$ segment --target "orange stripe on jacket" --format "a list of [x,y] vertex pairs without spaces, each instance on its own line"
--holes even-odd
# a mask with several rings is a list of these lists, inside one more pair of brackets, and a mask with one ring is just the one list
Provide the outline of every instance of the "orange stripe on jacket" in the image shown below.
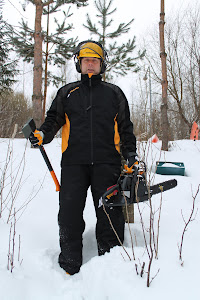
[[70,132],[70,122],[68,117],[67,114],[65,114],[66,122],[63,126],[62,131],[62,153],[68,148],[68,144]]
[[114,121],[115,122],[114,127],[115,134],[114,137],[114,141],[116,150],[120,153],[120,136],[118,130],[118,124],[116,118],[117,120],[117,116],[116,114]]
[[76,90],[80,88],[78,87],[77,87],[72,90],[70,90],[69,94],[70,94]]

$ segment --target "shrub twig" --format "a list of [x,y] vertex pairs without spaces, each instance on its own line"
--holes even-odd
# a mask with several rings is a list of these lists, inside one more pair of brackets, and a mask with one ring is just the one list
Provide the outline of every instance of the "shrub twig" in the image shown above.
[[[192,195],[193,200],[192,203],[192,209],[189,217],[187,221],[186,222],[183,216],[182,209],[181,211],[182,217],[185,224],[184,228],[182,233],[180,246],[178,246],[179,252],[179,260],[181,261],[181,265],[183,266],[183,262],[182,253],[184,238],[186,232],[189,224],[196,218],[194,217],[193,219],[193,217],[195,210],[195,201],[197,196],[199,192],[200,186],[200,184],[199,184],[195,195],[194,196]],[[196,212],[197,214],[197,211]]]

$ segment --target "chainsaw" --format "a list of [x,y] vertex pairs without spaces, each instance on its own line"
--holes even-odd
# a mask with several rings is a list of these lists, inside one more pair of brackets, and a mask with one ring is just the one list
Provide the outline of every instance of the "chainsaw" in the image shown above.
[[144,162],[137,162],[130,168],[126,165],[124,165],[124,169],[121,174],[116,184],[108,188],[99,201],[99,207],[103,205],[112,207],[117,206],[123,206],[135,203],[146,201],[151,198],[155,194],[162,193],[177,186],[177,180],[175,179],[165,181],[151,186],[147,183],[146,176],[146,167]]

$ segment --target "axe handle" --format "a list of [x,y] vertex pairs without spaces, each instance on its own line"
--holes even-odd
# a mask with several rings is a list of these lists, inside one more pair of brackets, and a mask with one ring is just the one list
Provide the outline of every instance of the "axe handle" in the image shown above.
[[53,179],[56,186],[56,191],[60,191],[60,185],[56,176],[55,172],[53,171],[54,170],[50,171],[50,173]]
[[39,148],[42,155],[48,168],[53,179],[56,186],[56,191],[60,191],[60,185],[54,171],[47,155],[43,146],[40,145]]

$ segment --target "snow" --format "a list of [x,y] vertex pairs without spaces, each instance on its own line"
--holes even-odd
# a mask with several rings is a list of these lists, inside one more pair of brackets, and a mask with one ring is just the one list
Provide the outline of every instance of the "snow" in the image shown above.
[[162,164],[162,167],[171,168],[179,168],[182,166],[171,163],[165,162],[167,163]]
[[[124,247],[131,257],[131,262],[122,247],[116,247],[103,256],[98,257],[95,236],[95,226],[96,220],[90,190],[88,194],[84,215],[86,226],[83,238],[83,265],[79,273],[73,276],[67,275],[59,266],[57,262],[59,251],[59,241],[57,220],[58,206],[58,194],[55,190],[55,186],[38,149],[31,149],[29,144],[23,139],[17,139],[10,141],[6,139],[0,139],[1,154],[0,158],[1,196],[4,201],[9,194],[13,199],[16,192],[14,207],[16,211],[16,226],[14,260],[14,268],[11,273],[7,268],[10,226],[12,221],[11,249],[12,254],[13,218],[7,223],[9,202],[3,211],[0,220],[1,237],[0,242],[0,294],[1,300],[47,300],[79,300],[84,299],[88,300],[149,299],[170,299],[195,300],[199,299],[200,289],[199,284],[200,254],[200,215],[198,211],[200,204],[200,193],[197,194],[195,201],[195,212],[184,236],[182,255],[183,261],[179,261],[179,248],[184,227],[191,213],[193,202],[200,180],[199,172],[200,166],[200,141],[182,140],[170,143],[170,148],[168,152],[161,151],[161,140],[157,143],[139,143],[138,152],[141,158],[145,155],[145,159],[152,183],[156,183],[173,178],[177,179],[178,183],[177,187],[162,194],[153,196],[152,201],[152,208],[154,213],[154,224],[155,236],[157,236],[159,208],[162,199],[158,246],[158,259],[153,258],[151,269],[151,279],[155,276],[149,287],[147,287],[147,273],[149,260],[145,246],[144,235],[149,248],[149,227],[150,213],[148,201],[134,206],[135,222],[130,227],[133,239],[135,260],[134,261],[128,225],[126,223]],[[158,160],[172,162],[183,162],[185,166],[185,176],[157,175],[153,171]],[[61,156],[60,139],[54,139],[52,143],[44,147],[58,177],[60,177],[60,160]],[[11,159],[6,172],[6,184],[2,186],[2,173],[6,160],[8,145],[12,151]],[[141,278],[136,272],[135,263],[140,274],[142,262],[145,262],[144,274]],[[140,212],[144,225],[144,234],[141,225]],[[19,242],[20,234],[20,256],[18,262]],[[18,171],[18,177],[14,182],[14,176]],[[11,181],[16,187],[11,190]],[[26,205],[18,212],[22,204]],[[25,160],[22,159],[25,150]],[[19,188],[17,189],[17,182],[19,182]],[[21,182],[18,181],[22,174]]]

